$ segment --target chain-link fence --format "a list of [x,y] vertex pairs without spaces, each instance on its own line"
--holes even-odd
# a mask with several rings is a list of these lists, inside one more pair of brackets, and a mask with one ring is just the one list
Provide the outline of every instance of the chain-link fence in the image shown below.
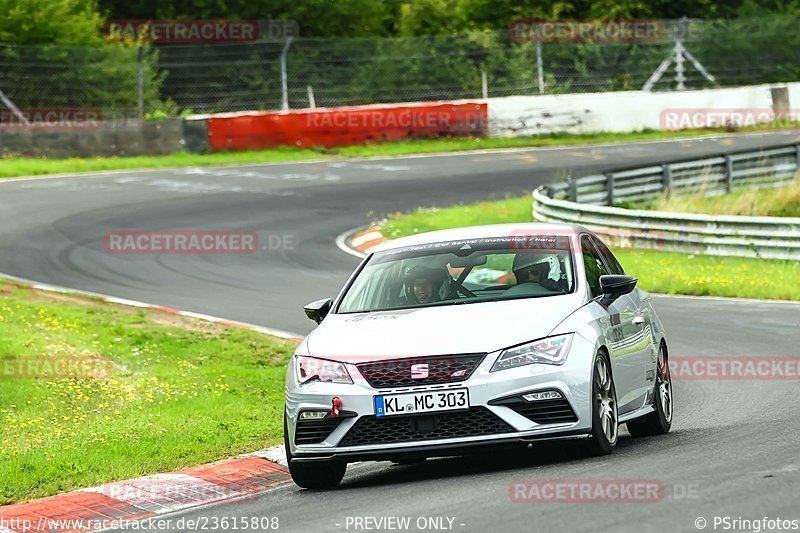
[[[675,90],[680,84],[687,89],[799,80],[800,72],[800,37],[794,29],[800,19],[786,17],[771,18],[727,21],[690,21],[683,27],[675,21],[661,21],[667,31],[658,39],[645,42],[519,42],[507,29],[466,34],[400,38],[302,38],[280,42],[151,45],[141,49],[137,45],[111,44],[101,48],[79,48],[0,45],[0,89],[17,107],[101,107],[106,114],[148,114],[153,116],[250,110],[270,110],[379,103],[463,99],[516,95],[576,93],[643,89],[650,81],[652,90]],[[676,33],[687,54],[681,55],[677,82],[675,69]],[[657,81],[650,79],[662,64],[663,73]]]

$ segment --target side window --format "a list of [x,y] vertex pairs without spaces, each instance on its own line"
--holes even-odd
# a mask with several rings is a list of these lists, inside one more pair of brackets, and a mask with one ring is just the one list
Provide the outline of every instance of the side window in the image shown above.
[[586,276],[593,298],[602,295],[599,279],[601,275],[605,275],[609,273],[599,253],[592,243],[588,235],[581,236],[581,245]]
[[624,270],[613,254],[603,242],[597,238],[593,238],[592,241],[600,253],[611,274],[625,275]]

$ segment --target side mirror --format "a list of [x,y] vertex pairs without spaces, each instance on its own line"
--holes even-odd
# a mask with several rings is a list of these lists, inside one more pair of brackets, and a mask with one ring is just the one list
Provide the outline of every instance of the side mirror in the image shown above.
[[638,281],[636,277],[621,275],[602,275],[599,280],[603,295],[600,301],[603,306],[608,306],[621,296],[629,293],[633,291]]
[[327,298],[325,299],[318,300],[304,306],[304,311],[307,317],[319,324],[326,317],[330,310],[332,305],[332,298]]

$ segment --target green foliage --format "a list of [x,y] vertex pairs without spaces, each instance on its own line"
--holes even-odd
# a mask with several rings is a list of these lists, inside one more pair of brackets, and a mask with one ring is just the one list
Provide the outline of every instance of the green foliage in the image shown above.
[[[97,107],[129,113],[137,104],[137,45],[108,43],[101,38],[103,19],[248,19],[295,20],[301,35],[291,46],[288,58],[290,108],[308,107],[307,85],[313,87],[317,106],[330,106],[481,97],[481,73],[487,73],[491,97],[539,93],[534,43],[511,42],[507,30],[510,21],[521,18],[703,18],[710,22],[692,21],[686,47],[723,86],[792,81],[800,78],[800,38],[794,28],[800,18],[800,0],[738,0],[722,3],[706,0],[597,0],[412,0],[319,0],[255,2],[247,0],[171,0],[155,3],[145,0],[0,0],[0,60],[5,66],[0,86],[20,107],[44,106]],[[145,111],[153,116],[176,116],[187,109],[203,112],[281,109],[280,41],[248,44],[153,46],[146,54],[144,65]],[[660,43],[545,43],[542,47],[545,94],[638,90],[673,48],[669,35]],[[687,63],[687,88],[704,88],[712,85]],[[655,89],[672,90],[675,78],[670,70]]]
[[103,25],[103,19],[98,12],[95,0],[0,0],[0,43],[29,44],[84,45],[97,45],[102,43],[101,29]]
[[[248,331],[221,327],[140,310],[98,303],[77,296],[66,301],[7,283],[0,283],[0,362],[5,370],[0,380],[0,505],[109,482],[199,464],[262,448],[279,441],[282,435],[283,385],[286,364],[296,343]],[[22,376],[9,375],[17,359],[28,363]]]
[[[104,43],[98,46],[80,47],[51,45],[33,46],[0,45],[0,63],[4,64],[3,77],[13,82],[0,86],[11,100],[20,108],[100,108],[105,120],[117,118],[115,114],[136,109],[138,98],[138,46],[124,43]],[[145,53],[142,64],[145,110],[160,106],[160,88],[164,75],[156,69],[157,54],[155,50]]]
[[399,4],[391,0],[308,0],[299,1],[287,0],[275,0],[256,2],[249,0],[231,0],[223,2],[218,0],[177,0],[157,2],[150,0],[100,0],[101,9],[114,19],[242,19],[293,20],[299,23],[301,36],[332,36],[351,37],[373,35],[385,35],[392,32],[392,20]]
[[[292,146],[283,146],[268,150],[221,152],[209,154],[198,154],[182,152],[160,156],[107,157],[52,159],[21,157],[0,157],[0,178],[37,175],[122,169],[163,168],[240,164],[275,163],[310,160],[375,157],[485,149],[542,146],[557,146],[672,138],[684,136],[696,136],[702,133],[719,133],[711,130],[682,130],[674,132],[617,133],[574,135],[560,134],[526,137],[481,138],[477,137],[451,137],[436,139],[418,139],[409,141],[380,143],[329,148],[302,149]],[[153,116],[170,116],[163,111],[153,112]]]
[[[614,251],[627,273],[640,279],[639,287],[652,292],[690,295],[800,300],[800,264],[796,261],[786,261],[691,254],[650,250],[625,249],[619,248]],[[480,203],[440,208],[424,207],[407,214],[395,214],[381,224],[381,232],[391,239],[435,230],[468,226],[532,221],[532,198],[528,195],[522,197],[499,200],[488,200]]]

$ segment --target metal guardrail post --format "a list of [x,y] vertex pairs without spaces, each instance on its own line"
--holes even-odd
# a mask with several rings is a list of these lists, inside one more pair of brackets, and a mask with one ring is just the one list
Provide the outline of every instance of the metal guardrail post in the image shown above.
[[569,200],[573,202],[577,202],[577,198],[578,194],[577,189],[577,184],[575,180],[570,176],[567,180],[568,184],[568,188]]
[[144,52],[143,47],[139,44],[137,58],[137,113],[139,120],[144,120],[144,92],[143,69],[143,64]]
[[280,58],[282,105],[282,111],[289,111],[288,87],[287,64],[287,55],[294,38],[293,36],[290,36],[286,39]]
[[670,197],[672,192],[672,167],[668,164],[662,164],[662,187],[667,197]]
[[615,202],[615,181],[613,173],[606,173],[607,187],[607,206],[613,206]]
[[725,155],[726,181],[726,192],[730,194],[733,190],[733,158],[729,155]]
[[800,144],[796,144],[798,145],[795,145],[795,169],[799,171],[800,171]]

